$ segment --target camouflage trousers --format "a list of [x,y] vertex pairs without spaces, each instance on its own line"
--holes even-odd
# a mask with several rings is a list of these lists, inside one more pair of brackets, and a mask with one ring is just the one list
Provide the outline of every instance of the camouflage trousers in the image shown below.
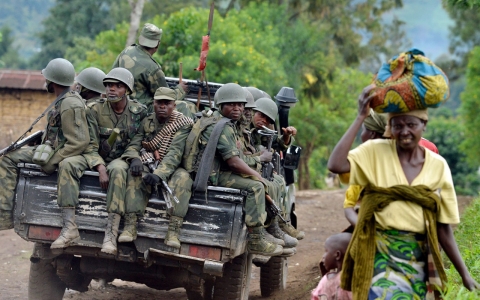
[[125,200],[127,188],[127,180],[131,180],[136,178],[132,176],[128,176],[129,172],[129,165],[124,159],[118,158],[108,163],[106,168],[109,179],[109,183],[107,191],[106,200],[106,206],[107,212],[111,213],[115,213],[123,216],[125,212]]
[[270,195],[271,197],[275,202],[277,206],[283,210],[284,203],[284,199],[286,194],[286,185],[284,180],[282,176],[275,174],[273,176],[273,181],[265,180],[266,182],[266,187],[265,189],[266,193]]
[[57,203],[59,207],[75,207],[79,204],[78,198],[79,194],[80,178],[84,175],[85,170],[89,169],[87,161],[82,155],[75,155],[77,156],[68,157],[63,160],[59,163],[58,170],[58,177],[57,181],[58,193]]
[[0,159],[0,210],[4,210],[9,211],[13,210],[14,204],[15,189],[17,184],[18,170],[17,163],[32,163],[33,154],[35,147],[25,147],[9,153],[4,156]]
[[223,172],[221,171],[218,178],[218,185],[230,188],[234,188],[244,190],[247,192],[245,207],[245,222],[247,226],[252,227],[263,226],[267,215],[265,209],[265,189],[263,183],[249,178],[245,178],[239,175],[228,172]]
[[[177,168],[168,181],[168,184],[179,201],[177,204],[172,198],[172,203],[173,209],[172,216],[184,218],[188,210],[188,206],[191,196],[191,190],[193,182],[188,172],[182,168]],[[140,176],[136,177],[129,175],[133,178],[131,181],[127,179],[127,195],[125,201],[126,209],[127,213],[135,212],[138,215],[143,215],[148,202],[149,197],[152,191],[151,186],[146,184]],[[144,166],[144,175],[149,172],[148,168]],[[160,193],[161,191],[161,186],[157,186]]]

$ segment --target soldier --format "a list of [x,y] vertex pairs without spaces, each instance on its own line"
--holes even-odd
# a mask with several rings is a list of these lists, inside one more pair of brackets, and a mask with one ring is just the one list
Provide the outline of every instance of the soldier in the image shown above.
[[[265,205],[265,192],[263,179],[259,173],[249,167],[242,159],[243,149],[238,130],[235,124],[230,122],[224,127],[217,144],[215,155],[214,167],[209,179],[215,185],[241,189],[247,192],[245,207],[246,216],[245,221],[248,229],[249,239],[247,246],[249,252],[253,254],[258,254],[270,256],[280,255],[283,251],[282,246],[266,240],[266,232],[263,225],[266,218]],[[212,113],[209,118],[213,118],[218,121],[222,116],[230,119],[234,122],[239,121],[243,114],[244,106],[247,103],[245,91],[238,85],[233,83],[229,83],[222,86],[216,93],[216,102],[217,110]],[[201,153],[209,139],[216,122],[214,122],[201,132],[200,141]],[[198,122],[202,122],[202,119],[207,118],[205,114]]]
[[[124,230],[119,238],[119,242],[128,242],[134,240],[136,236],[136,215],[143,215],[152,186],[157,187],[160,181],[167,182],[174,190],[174,194],[180,202],[171,201],[174,209],[170,212],[170,219],[167,234],[164,241],[166,245],[180,249],[179,232],[188,209],[188,204],[191,196],[192,180],[189,173],[184,169],[180,165],[187,137],[193,125],[193,120],[175,110],[176,91],[170,88],[160,87],[154,95],[154,113],[143,120],[138,133],[133,139],[122,157],[131,161],[130,169],[132,176],[137,176],[138,180],[130,182],[128,188],[128,197],[126,201],[127,213],[131,215],[128,220],[135,219],[135,223],[129,221],[129,227]],[[156,165],[154,172],[145,166],[149,161]],[[143,182],[141,176],[143,172]]]
[[[95,167],[99,173],[99,181],[102,188],[107,190],[106,198],[107,202],[108,221],[105,235],[101,251],[110,254],[117,254],[117,240],[119,224],[121,216],[125,215],[125,202],[129,165],[121,156],[137,132],[141,122],[147,115],[147,108],[135,100],[131,100],[128,96],[133,91],[133,76],[126,68],[114,68],[107,74],[103,80],[106,98],[89,104],[89,110],[97,126],[97,138],[100,146],[100,150],[97,156],[101,156],[102,162]],[[125,223],[129,222],[128,215]]]
[[[255,103],[253,120],[254,128],[251,133],[251,137],[252,145],[258,150],[260,150],[260,146],[266,146],[267,144],[266,138],[259,134],[258,131],[264,127],[272,127],[278,114],[278,108],[275,102],[268,98],[260,98]],[[277,228],[279,223],[281,229],[290,236],[300,240],[304,238],[304,232],[296,230],[291,224],[282,222],[278,223],[278,218],[273,218],[272,225],[266,230],[277,238],[285,238],[281,232]],[[293,141],[293,136],[296,135],[297,130],[293,126],[289,126],[286,128],[282,128],[283,133],[282,136],[276,136],[272,144],[272,149],[279,151],[286,151]],[[278,201],[285,195],[285,180],[280,176],[274,176],[274,182],[277,189],[276,198],[273,199]],[[270,161],[272,157],[267,158],[263,161]],[[284,206],[279,202],[279,207]],[[265,156],[264,152],[261,154]]]
[[[128,69],[133,74],[134,80],[134,87],[131,97],[138,100],[141,103],[147,106],[149,113],[153,112],[153,97],[156,91],[160,87],[168,87],[161,66],[153,59],[152,55],[157,52],[163,31],[153,24],[146,23],[143,28],[139,37],[138,44],[134,44],[124,49],[117,57],[112,68],[121,67]],[[183,96],[176,100],[182,100],[188,86],[182,82],[176,88],[181,95]]]
[[13,201],[18,172],[17,163],[23,162],[40,164],[46,173],[53,173],[57,167],[59,168],[58,181],[58,194],[57,201],[62,208],[62,213],[64,225],[61,235],[66,233],[66,225],[70,224],[76,228],[75,221],[75,207],[68,205],[62,206],[61,203],[67,203],[75,200],[69,198],[78,198],[78,188],[73,185],[64,185],[64,179],[63,165],[72,157],[82,153],[87,149],[90,139],[86,117],[85,106],[83,100],[76,92],[70,91],[70,86],[74,83],[75,71],[73,65],[65,59],[58,58],[49,62],[42,73],[45,78],[47,91],[56,95],[57,99],[52,103],[53,107],[48,113],[47,124],[41,145],[37,147],[28,147],[19,149],[6,155],[0,159],[0,185],[3,189],[0,195],[0,202],[1,216],[0,229],[8,229],[13,227]]
[[105,77],[105,73],[99,69],[93,67],[89,67],[80,72],[75,79],[76,83],[76,89],[82,98],[86,100],[86,104],[97,101],[101,99],[103,93],[105,93],[105,88],[103,85],[103,80]]

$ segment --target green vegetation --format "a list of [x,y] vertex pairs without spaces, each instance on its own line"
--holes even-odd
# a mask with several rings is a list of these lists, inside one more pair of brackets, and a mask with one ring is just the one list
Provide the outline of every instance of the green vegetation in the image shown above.
[[[480,260],[478,259],[480,254],[480,233],[478,229],[480,226],[480,216],[478,212],[480,209],[480,200],[478,197],[468,206],[462,217],[462,221],[461,222],[455,231],[454,235],[461,254],[472,276],[476,281],[480,280]],[[444,260],[448,279],[447,291],[443,298],[446,300],[468,300],[479,299],[480,295],[480,291],[470,292],[464,288],[460,277],[448,259],[444,256]]]

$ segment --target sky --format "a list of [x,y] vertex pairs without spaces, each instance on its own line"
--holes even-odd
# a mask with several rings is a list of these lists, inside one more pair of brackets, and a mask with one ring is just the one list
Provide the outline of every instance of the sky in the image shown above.
[[422,50],[426,56],[434,60],[443,54],[449,54],[448,48],[449,46],[449,27],[453,26],[454,22],[449,18],[448,14],[442,6],[441,0],[403,0],[403,8],[391,12],[385,15],[385,21],[392,20],[394,15],[399,19],[405,22],[404,28],[413,47]]

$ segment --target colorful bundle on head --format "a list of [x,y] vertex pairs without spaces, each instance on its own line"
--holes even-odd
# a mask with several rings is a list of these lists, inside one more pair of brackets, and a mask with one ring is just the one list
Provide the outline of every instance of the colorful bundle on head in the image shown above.
[[377,87],[374,91],[375,95],[371,102],[371,106],[376,112],[383,113],[395,113],[406,112],[414,110],[438,107],[443,102],[447,100],[449,96],[449,85],[448,78],[441,69],[425,56],[423,52],[417,49],[412,49],[394,57],[382,65],[374,81]]

